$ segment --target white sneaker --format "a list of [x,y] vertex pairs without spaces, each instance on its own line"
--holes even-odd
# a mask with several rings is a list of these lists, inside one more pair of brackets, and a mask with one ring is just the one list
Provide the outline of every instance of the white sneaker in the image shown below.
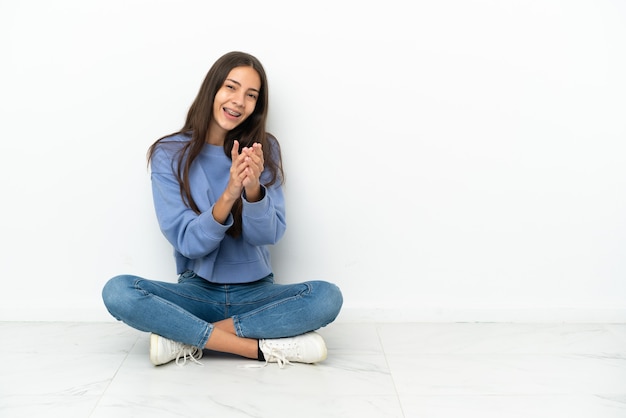
[[176,359],[176,364],[180,366],[185,364],[188,358],[198,364],[203,365],[197,360],[202,357],[203,353],[202,350],[197,347],[173,341],[156,334],[152,333],[150,337],[150,361],[156,366],[168,363],[173,360]]
[[259,341],[259,346],[267,362],[274,362],[278,363],[279,367],[283,368],[285,364],[291,364],[291,362],[310,363],[314,363],[322,361],[327,358],[327,349],[323,338],[317,332],[311,332],[294,337],[273,339],[264,339]]

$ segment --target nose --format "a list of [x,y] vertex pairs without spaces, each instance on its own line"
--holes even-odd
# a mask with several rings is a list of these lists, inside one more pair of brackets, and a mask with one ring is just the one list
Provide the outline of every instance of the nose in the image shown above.
[[245,93],[239,93],[235,94],[232,100],[233,104],[237,105],[235,106],[243,107],[243,106],[245,102]]

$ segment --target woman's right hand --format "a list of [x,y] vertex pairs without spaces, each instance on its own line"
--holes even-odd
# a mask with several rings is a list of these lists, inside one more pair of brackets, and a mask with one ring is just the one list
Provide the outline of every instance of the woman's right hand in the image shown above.
[[231,161],[230,175],[227,187],[225,191],[233,201],[240,197],[243,190],[243,181],[246,177],[245,172],[246,167],[245,160],[245,155],[239,153],[239,142],[235,139],[231,152]]

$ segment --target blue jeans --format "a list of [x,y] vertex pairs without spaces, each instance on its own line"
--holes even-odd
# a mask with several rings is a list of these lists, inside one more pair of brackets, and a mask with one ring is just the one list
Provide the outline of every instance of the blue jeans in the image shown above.
[[103,289],[102,295],[105,305],[112,316],[138,330],[155,333],[172,340],[203,348],[210,336],[213,329],[212,323],[232,317],[237,336],[257,339],[290,337],[318,329],[332,322],[338,315],[343,302],[342,293],[336,285],[322,281],[312,281],[295,284],[275,284],[272,273],[261,280],[252,283],[227,285],[211,283],[189,271],[180,275],[177,283],[154,281],[131,275],[120,275],[109,280]]

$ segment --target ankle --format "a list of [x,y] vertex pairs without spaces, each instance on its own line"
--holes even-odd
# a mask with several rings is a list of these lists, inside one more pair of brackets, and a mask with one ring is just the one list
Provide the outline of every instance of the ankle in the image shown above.
[[261,349],[261,340],[258,340],[257,343],[257,360],[260,361],[265,362],[266,360],[266,359],[262,350]]

